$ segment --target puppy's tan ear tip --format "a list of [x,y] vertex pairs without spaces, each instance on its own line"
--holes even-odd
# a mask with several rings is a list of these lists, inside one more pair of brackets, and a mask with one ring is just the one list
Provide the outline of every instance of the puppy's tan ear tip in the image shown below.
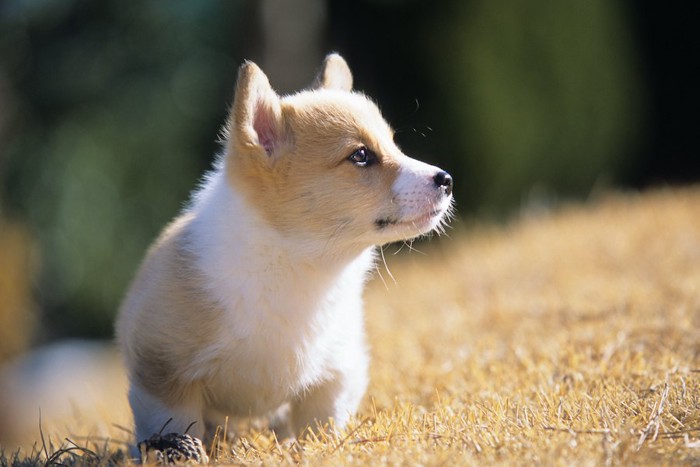
[[347,63],[343,57],[339,54],[334,52],[327,55],[324,60],[320,71],[315,80],[314,87],[318,88],[337,89],[348,91],[352,91],[353,81],[353,76]]
[[240,67],[233,105],[230,113],[228,127],[234,140],[246,147],[262,147],[269,155],[273,152],[275,147],[280,143],[281,132],[280,131],[281,113],[279,97],[271,87],[268,79],[264,72],[253,62],[245,61]]
[[264,75],[264,73],[257,64],[251,61],[247,60],[240,65],[238,72],[238,80],[250,78],[255,75]]
[[336,52],[332,52],[327,55],[324,60],[324,66],[329,66],[327,65],[333,64],[336,66],[344,66],[349,68],[344,58],[340,54]]
[[260,67],[251,61],[245,61],[239,68],[238,77],[235,90],[236,100],[248,95],[271,95],[275,94],[271,87],[267,76]]

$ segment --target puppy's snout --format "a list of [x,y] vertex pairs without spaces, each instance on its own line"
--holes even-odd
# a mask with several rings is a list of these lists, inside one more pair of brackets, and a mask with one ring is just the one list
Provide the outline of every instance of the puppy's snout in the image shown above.
[[442,189],[445,195],[450,195],[452,191],[453,181],[452,176],[447,172],[442,170],[434,175],[433,180],[435,184],[438,188]]

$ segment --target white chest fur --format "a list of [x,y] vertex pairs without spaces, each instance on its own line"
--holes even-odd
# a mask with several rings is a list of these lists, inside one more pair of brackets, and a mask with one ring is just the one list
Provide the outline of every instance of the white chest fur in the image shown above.
[[366,364],[361,294],[365,278],[373,260],[372,248],[349,260],[339,253],[337,257],[319,254],[310,246],[314,242],[291,241],[265,225],[226,184],[221,171],[216,171],[196,197],[191,208],[195,215],[190,231],[190,245],[208,295],[223,311],[216,338],[196,356],[195,371],[208,382],[206,389],[208,398],[217,409],[248,413],[261,413],[272,409],[309,388],[344,372],[344,368]]

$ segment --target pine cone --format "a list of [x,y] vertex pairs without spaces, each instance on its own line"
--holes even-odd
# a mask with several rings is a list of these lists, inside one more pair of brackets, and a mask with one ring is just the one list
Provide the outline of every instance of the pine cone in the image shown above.
[[208,463],[209,460],[200,440],[187,434],[169,433],[164,435],[156,434],[148,439],[138,443],[138,448],[142,455],[143,462],[152,461],[159,463],[166,464],[184,463],[190,461],[199,464]]

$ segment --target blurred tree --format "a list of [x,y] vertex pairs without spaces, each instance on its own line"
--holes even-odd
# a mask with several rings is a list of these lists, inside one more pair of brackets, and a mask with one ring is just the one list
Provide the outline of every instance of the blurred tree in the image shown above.
[[314,70],[319,67],[320,59],[325,53],[321,48],[321,41],[326,18],[326,0],[259,0],[260,9],[262,41],[264,49],[260,65],[271,80],[276,91],[283,94],[294,92],[309,85]]
[[628,24],[624,21],[620,5],[606,0],[564,2],[504,0],[474,0],[459,4],[447,28],[449,34],[443,37],[442,50],[450,50],[448,59],[441,58],[434,64],[444,73],[444,101],[450,105],[456,121],[464,124],[459,138],[468,155],[461,168],[462,174],[472,185],[471,193],[480,205],[499,209],[517,204],[530,187],[539,186],[567,196],[586,194],[600,177],[617,177],[631,151],[630,144],[640,122],[640,84],[634,73],[634,56]]
[[44,329],[58,335],[111,335],[111,323],[117,304],[146,247],[163,224],[173,217],[217,148],[215,137],[224,117],[241,57],[236,55],[239,48],[249,48],[244,39],[255,40],[243,19],[252,2],[185,1],[126,3],[115,0],[95,1],[30,2],[10,0],[3,3],[0,27],[0,64],[16,97],[11,138],[7,141],[0,176],[0,193],[9,211],[27,218],[41,246],[41,274],[36,293],[43,312]]

